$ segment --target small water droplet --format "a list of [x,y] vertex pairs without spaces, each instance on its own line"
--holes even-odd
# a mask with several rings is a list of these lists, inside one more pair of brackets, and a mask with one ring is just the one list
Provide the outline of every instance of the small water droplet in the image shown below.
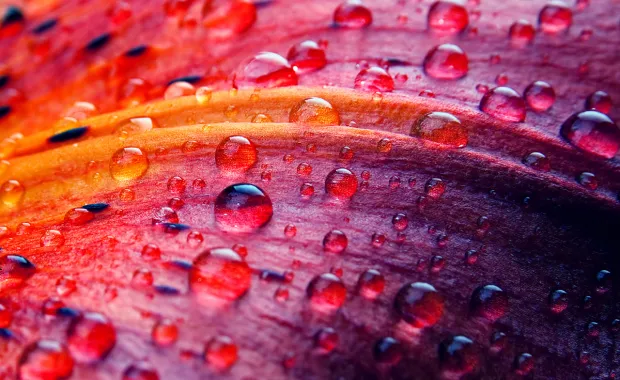
[[374,269],[369,269],[359,275],[358,284],[358,290],[359,294],[366,298],[370,300],[374,300],[384,291],[385,285],[385,279],[383,275],[378,271]]
[[237,360],[238,352],[237,346],[230,337],[220,335],[215,337],[208,342],[205,347],[204,354],[205,361],[211,366],[218,370],[222,371],[227,369],[234,365]]
[[326,66],[327,62],[325,52],[315,41],[307,40],[292,46],[287,55],[288,60],[298,73],[306,73],[320,69]]
[[301,176],[309,176],[312,172],[312,167],[310,164],[303,162],[305,163],[300,163],[297,168],[297,174]]
[[346,248],[348,244],[348,240],[346,236],[342,231],[338,230],[332,230],[326,234],[323,240],[323,247],[325,251],[333,253],[338,254],[342,253]]
[[444,305],[444,299],[433,286],[427,283],[419,282],[414,283],[410,283],[402,287],[398,292],[395,298],[394,307],[399,316],[406,322],[416,328],[423,328],[435,325],[443,315]]
[[240,183],[225,188],[218,196],[215,201],[214,206],[215,220],[220,228],[227,231],[242,232],[250,232],[265,225],[271,220],[273,213],[272,203],[268,195],[261,189],[255,185],[244,183]]
[[213,90],[209,87],[204,86],[197,89],[195,94],[197,102],[202,105],[209,103],[212,97],[212,94]]
[[468,25],[469,21],[469,16],[465,7],[456,1],[447,1],[441,0],[433,3],[430,8],[428,13],[427,20],[428,26],[430,30],[444,34],[454,34],[462,32]]
[[203,252],[194,259],[192,268],[189,273],[189,283],[192,291],[200,296],[204,295],[208,295],[223,299],[232,301],[237,299],[247,292],[250,286],[251,280],[251,269],[239,254],[231,249],[227,248],[215,248]]
[[169,320],[164,319],[156,323],[153,328],[151,335],[154,342],[159,346],[165,347],[173,344],[177,341],[179,332],[176,324]]
[[118,181],[130,181],[142,177],[146,172],[149,166],[149,162],[145,154],[137,147],[127,147],[120,149],[114,153],[110,161],[110,172],[112,177]]
[[373,67],[366,69],[362,69],[355,78],[354,88],[370,92],[390,92],[394,90],[394,81],[390,74],[380,67]]
[[221,141],[215,152],[215,158],[216,164],[219,170],[228,174],[242,173],[250,169],[257,162],[257,150],[255,145],[248,139],[242,136],[230,136]]
[[521,353],[515,357],[513,365],[516,374],[523,376],[528,375],[533,369],[535,364],[534,359],[532,355],[528,353]]
[[609,114],[611,110],[612,105],[612,101],[611,97],[608,93],[599,90],[589,95],[586,100],[585,105],[585,110],[594,110],[605,114]]
[[524,97],[529,107],[538,112],[542,112],[548,110],[554,104],[556,97],[554,89],[548,83],[541,81],[535,81],[526,88],[524,92]]
[[480,104],[480,109],[484,112],[500,120],[511,122],[524,122],[526,115],[526,111],[525,102],[521,96],[514,90],[508,87],[497,87],[488,91],[482,98]]
[[312,184],[308,183],[303,183],[300,188],[300,195],[305,198],[309,198],[314,195],[314,187]]
[[88,210],[84,208],[75,208],[70,210],[65,214],[64,221],[65,223],[76,226],[83,225],[94,219],[94,214]]
[[438,178],[430,178],[425,185],[425,194],[429,197],[433,199],[437,199],[441,198],[444,193],[446,189],[446,185],[444,181]]
[[386,365],[391,366],[398,364],[402,359],[404,350],[401,343],[397,340],[391,337],[385,337],[380,339],[374,344],[373,349],[373,357],[376,362],[382,364]]
[[340,339],[338,334],[333,328],[327,327],[319,330],[314,336],[314,344],[316,348],[320,350],[321,353],[326,354],[331,352],[338,347]]
[[25,193],[25,189],[21,183],[16,180],[9,180],[4,182],[0,188],[0,200],[4,206],[11,208],[18,206],[21,202]]
[[317,309],[323,311],[332,311],[341,307],[345,301],[347,293],[347,291],[341,279],[332,273],[327,273],[314,277],[308,285],[306,292],[312,306]]
[[264,88],[271,88],[297,85],[298,79],[296,72],[285,58],[273,52],[260,52],[248,62],[240,73],[238,73],[234,79],[234,86],[237,88],[253,88],[257,87]]
[[593,173],[587,172],[581,172],[577,178],[577,182],[581,185],[591,190],[596,190],[598,187],[598,181],[596,177]]
[[545,172],[549,172],[551,168],[550,161],[545,155],[539,152],[532,152],[523,158],[523,163],[527,166],[539,171]]
[[77,362],[88,364],[94,363],[104,359],[114,346],[116,342],[116,331],[113,325],[106,317],[101,314],[92,312],[88,312],[74,319],[70,325],[68,331],[67,343],[72,356]]
[[554,291],[549,294],[548,301],[550,309],[553,313],[558,314],[562,313],[568,306],[568,294],[563,290],[559,289]]
[[449,113],[441,112],[433,112],[424,116],[416,123],[412,126],[411,135],[440,144],[452,147],[459,148],[466,147],[468,140],[468,133],[466,129],[461,123],[459,119]]
[[538,18],[539,25],[542,31],[549,34],[555,34],[566,31],[572,25],[572,11],[564,2],[555,0],[543,7],[540,12]]
[[305,99],[294,106],[292,108],[289,115],[289,122],[313,126],[326,125],[340,125],[340,118],[339,114],[328,101],[317,97],[313,97]]
[[382,138],[377,144],[377,152],[382,153],[389,153],[392,149],[392,145],[393,147],[391,140],[387,138]]
[[473,291],[470,301],[470,308],[472,315],[485,318],[493,322],[505,315],[509,306],[508,297],[502,289],[494,285],[486,285],[484,286],[480,286]]
[[512,24],[509,30],[509,36],[511,41],[514,45],[521,46],[531,43],[535,36],[536,32],[534,27],[529,21],[525,20],[518,20]]
[[372,23],[372,14],[370,10],[362,4],[361,0],[347,0],[335,9],[333,17],[334,24],[339,27],[355,29],[366,27]]
[[602,270],[597,273],[595,280],[595,289],[598,294],[605,294],[611,289],[612,285],[612,276],[610,271],[606,270]]
[[350,198],[357,192],[358,184],[357,177],[349,170],[345,168],[340,168],[332,171],[327,175],[325,182],[325,189],[328,194],[334,197],[341,198]]
[[196,91],[195,87],[191,84],[187,82],[182,81],[178,81],[171,84],[167,87],[164,93],[164,99],[168,100],[171,99],[179,98],[179,97],[195,95]]
[[454,80],[464,77],[468,72],[468,58],[461,48],[452,44],[442,44],[431,49],[424,58],[423,66],[427,75],[437,79]]
[[473,371],[477,366],[479,359],[478,353],[473,341],[469,338],[461,335],[457,336],[454,336],[445,340],[440,343],[438,353],[442,369],[448,373],[451,373],[459,375],[464,375]]

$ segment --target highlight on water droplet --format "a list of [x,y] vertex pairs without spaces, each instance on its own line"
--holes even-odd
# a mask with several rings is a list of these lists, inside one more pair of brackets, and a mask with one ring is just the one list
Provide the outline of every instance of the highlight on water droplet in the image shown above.
[[552,2],[544,6],[539,13],[538,20],[539,25],[542,31],[549,34],[556,34],[568,30],[572,23],[572,12],[569,6],[562,1],[554,0]]

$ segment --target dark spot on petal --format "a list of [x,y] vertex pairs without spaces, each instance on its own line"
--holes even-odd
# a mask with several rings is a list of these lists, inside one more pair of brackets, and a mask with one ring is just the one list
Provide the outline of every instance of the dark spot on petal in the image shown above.
[[181,293],[178,289],[171,286],[165,285],[157,285],[153,287],[158,293],[166,295],[177,295]]
[[42,22],[35,27],[32,31],[32,33],[37,34],[37,35],[42,34],[50,30],[56,26],[58,22],[58,19],[54,18],[53,19],[49,19]]
[[90,126],[81,126],[79,127],[73,128],[56,134],[50,137],[48,140],[51,143],[57,143],[64,142],[82,137],[88,130]]
[[136,46],[126,51],[124,54],[127,57],[137,57],[143,54],[147,51],[148,47],[148,45],[141,44],[141,45]]
[[257,7],[262,7],[270,5],[273,3],[273,0],[254,0],[252,3]]
[[100,212],[108,208],[110,204],[106,203],[101,202],[103,203],[95,203],[83,205],[82,208],[94,213]]
[[260,279],[265,281],[272,282],[287,282],[286,276],[282,273],[267,269],[264,269],[260,271],[260,276],[259,274]]
[[7,74],[3,74],[5,75],[0,75],[0,88],[4,87],[10,80],[10,76]]
[[77,317],[81,314],[78,310],[68,307],[60,307],[56,312],[57,316],[72,317]]
[[386,58],[385,61],[389,66],[410,66],[412,65],[411,62],[406,61],[396,58]]
[[2,26],[3,27],[7,26],[11,24],[23,22],[25,19],[24,15],[20,8],[18,8],[14,6],[9,6],[6,11],[2,19],[1,27]]
[[156,225],[163,227],[164,231],[167,232],[175,232],[187,230],[191,228],[191,226],[185,224],[177,223],[160,223]]
[[111,33],[104,33],[92,39],[84,48],[88,51],[93,52],[105,46],[110,40],[112,36]]
[[12,110],[12,109],[10,106],[6,105],[2,106],[0,106],[0,119],[8,115]]
[[1,329],[0,330],[0,337],[4,339],[10,339],[14,337],[14,335],[9,329],[3,328]]
[[202,78],[202,76],[198,75],[188,75],[190,76],[185,76],[177,78],[174,79],[168,82],[167,85],[174,84],[172,83],[179,82],[187,82],[192,84],[195,83],[199,82]]
[[170,262],[170,264],[183,270],[190,270],[192,267],[192,263],[188,261],[177,259],[179,260],[174,260]]

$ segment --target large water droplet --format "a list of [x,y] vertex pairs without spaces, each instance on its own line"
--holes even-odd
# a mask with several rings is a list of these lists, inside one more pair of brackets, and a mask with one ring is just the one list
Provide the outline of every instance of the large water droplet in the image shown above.
[[96,362],[104,359],[114,346],[116,342],[116,330],[110,321],[104,316],[98,313],[88,312],[74,319],[69,327],[67,340],[69,349],[72,355],[77,362],[87,364]]
[[345,168],[341,168],[331,171],[327,176],[325,182],[325,190],[330,195],[339,198],[350,198],[357,192],[358,184],[357,177],[349,170]]
[[249,266],[238,253],[228,248],[215,248],[206,251],[197,256],[193,261],[193,265],[189,273],[189,283],[192,291],[198,295],[208,295],[231,301],[237,299],[247,292],[250,286],[252,272]]
[[511,122],[524,122],[526,115],[526,111],[525,102],[516,91],[508,87],[497,87],[488,91],[482,98],[480,104],[480,109],[484,112],[500,120]]
[[261,52],[254,57],[234,79],[235,86],[239,88],[258,87],[267,88],[271,88],[297,85],[298,81],[297,75],[287,60],[283,57],[275,53],[269,52]]
[[307,125],[340,125],[340,118],[339,114],[328,101],[317,97],[311,97],[303,100],[292,107],[289,116],[289,122]]
[[19,379],[26,380],[58,380],[67,378],[73,373],[74,361],[66,347],[60,343],[52,340],[40,340],[25,348],[18,362],[18,369]]
[[444,305],[444,299],[433,286],[427,283],[419,282],[404,285],[398,292],[395,298],[394,307],[399,316],[406,322],[416,328],[423,328],[435,325],[443,315]]
[[502,317],[508,310],[509,303],[508,301],[508,297],[502,289],[494,285],[486,285],[475,288],[470,300],[470,308],[472,315],[473,315],[485,318],[493,322]]
[[137,147],[126,147],[120,149],[114,153],[110,161],[110,173],[113,178],[118,181],[127,181],[136,179],[142,177],[147,171],[149,164],[147,156]]
[[227,231],[242,232],[250,232],[268,223],[273,215],[273,210],[272,203],[268,195],[261,189],[255,185],[244,183],[229,186],[222,191],[215,200],[214,208],[215,218],[216,222],[220,228]]
[[620,146],[620,128],[606,115],[597,111],[585,111],[574,114],[570,117],[562,124],[560,132],[563,137],[574,146],[586,152],[608,159],[613,158],[617,152]]
[[354,28],[354,29],[366,27],[372,23],[372,14],[370,10],[362,4],[361,0],[347,0],[339,6],[334,12],[333,19],[335,25],[339,27],[350,28]]
[[466,146],[468,141],[468,133],[466,129],[461,123],[459,119],[449,113],[441,112],[433,112],[424,116],[412,126],[411,135],[440,144],[452,147],[459,148]]
[[314,277],[308,285],[306,292],[308,297],[310,300],[312,307],[322,311],[332,311],[341,307],[345,301],[347,293],[346,288],[339,277],[331,273],[326,273],[321,275]]
[[346,248],[348,244],[348,240],[346,236],[342,231],[338,230],[332,230],[326,234],[323,240],[323,246],[325,251],[338,254],[342,253]]
[[368,299],[373,300],[375,299],[384,291],[386,282],[384,276],[378,271],[373,269],[369,269],[364,272],[359,276],[358,283],[358,290],[359,294]]
[[430,8],[428,13],[427,20],[428,26],[430,30],[444,34],[452,34],[459,33],[465,29],[468,25],[469,19],[468,13],[464,6],[455,1],[447,1],[441,0],[433,3]]
[[534,27],[529,21],[525,20],[518,20],[512,24],[509,30],[509,35],[511,42],[515,45],[520,46],[525,45],[531,43],[535,36],[536,32]]
[[0,292],[9,289],[20,286],[35,273],[35,266],[30,261],[23,257],[16,255],[7,255],[0,257]]
[[452,44],[442,44],[431,49],[424,58],[423,66],[426,74],[434,78],[439,79],[453,80],[461,78],[467,74],[469,62],[467,56],[460,47]]

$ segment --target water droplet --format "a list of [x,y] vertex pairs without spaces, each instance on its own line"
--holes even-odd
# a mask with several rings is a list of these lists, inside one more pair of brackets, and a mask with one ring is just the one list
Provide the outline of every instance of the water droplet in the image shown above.
[[165,223],[179,223],[179,219],[177,214],[172,208],[168,207],[162,207],[156,211],[151,220],[153,225]]
[[119,199],[124,202],[126,202],[133,201],[135,198],[135,193],[132,189],[128,188],[123,188],[119,194]]
[[415,283],[410,283],[402,287],[398,292],[395,298],[394,307],[399,316],[406,322],[416,328],[423,328],[435,325],[443,315],[444,305],[444,299],[436,290],[433,286],[427,283],[417,282]]
[[397,340],[391,337],[385,337],[380,339],[374,344],[373,349],[373,357],[376,362],[382,364],[388,365],[390,366],[398,364],[401,360],[403,356],[403,348],[401,343]]
[[257,150],[255,145],[248,139],[242,136],[230,136],[221,141],[215,152],[215,159],[217,167],[221,171],[229,174],[242,173],[250,169],[257,162]]
[[484,112],[500,120],[511,122],[524,122],[526,115],[526,111],[525,102],[516,91],[508,87],[497,87],[488,91],[482,98],[480,104],[480,109]]
[[113,178],[118,181],[127,181],[136,179],[142,177],[146,172],[149,166],[149,162],[146,156],[139,148],[133,147],[127,147],[120,149],[114,153],[110,161],[110,173]]
[[325,52],[315,41],[307,40],[292,46],[287,55],[288,60],[298,73],[305,73],[321,69],[326,66],[327,62]]
[[75,208],[70,210],[65,214],[64,221],[65,223],[76,226],[83,225],[94,219],[94,214],[86,209],[84,208]]
[[469,19],[468,13],[464,6],[455,1],[442,1],[435,1],[430,7],[427,18],[428,28],[433,31],[443,34],[454,34],[462,32],[468,25]]
[[327,273],[314,277],[308,285],[306,292],[312,306],[317,309],[323,311],[332,311],[340,308],[345,301],[347,293],[346,288],[339,277],[331,273]]
[[572,10],[563,2],[554,0],[549,4],[543,7],[540,12],[538,18],[539,25],[542,31],[549,34],[554,34],[566,31],[572,25]]
[[339,158],[346,160],[348,160],[352,159],[354,155],[354,151],[349,147],[347,146],[343,146],[345,147],[342,147],[339,153]]
[[216,336],[205,345],[204,358],[209,365],[219,370],[225,370],[234,365],[237,360],[237,352],[238,350],[236,345],[231,338],[224,336]]
[[602,113],[607,114],[611,111],[612,101],[611,96],[607,93],[603,91],[596,91],[588,96],[586,100],[585,105],[586,110],[595,110]]
[[581,185],[591,190],[596,190],[598,187],[598,181],[596,177],[593,173],[588,172],[584,172],[579,174],[577,178],[577,182]]
[[597,111],[584,111],[572,115],[562,124],[560,132],[563,138],[576,147],[588,153],[608,159],[613,158],[617,152],[620,146],[620,128],[606,115]]
[[300,163],[297,168],[297,174],[301,176],[309,176],[312,172],[312,167],[310,164],[303,162],[305,163]]
[[533,369],[535,364],[534,359],[532,355],[528,353],[522,353],[516,356],[513,364],[514,368],[516,374],[523,376],[528,375]]
[[13,319],[13,313],[8,307],[1,303],[0,304],[0,329],[5,329],[9,327],[10,326]]
[[214,207],[215,219],[220,228],[227,231],[242,232],[250,232],[265,225],[271,220],[273,213],[272,203],[268,195],[261,189],[255,185],[244,183],[240,183],[225,188],[218,196],[215,201]]
[[377,298],[384,290],[385,286],[385,279],[383,275],[378,271],[373,269],[369,269],[364,272],[359,276],[358,283],[358,290],[359,294],[368,299],[373,300]]
[[548,83],[541,81],[536,81],[531,84],[525,89],[524,93],[524,97],[529,107],[538,112],[542,112],[548,110],[554,104],[556,97],[554,89]]
[[179,332],[177,326],[172,321],[164,319],[156,323],[153,328],[151,335],[154,342],[159,346],[165,347],[173,344],[177,341]]
[[314,336],[314,343],[315,347],[319,349],[321,353],[326,354],[332,352],[339,344],[339,335],[333,328],[327,327],[319,330]]
[[212,94],[213,90],[209,87],[204,86],[197,89],[195,94],[197,102],[202,105],[209,103],[212,97]]
[[492,355],[497,355],[503,351],[508,345],[508,337],[502,332],[496,332],[491,335],[490,340],[490,345],[489,349]]
[[132,286],[139,288],[148,287],[152,286],[154,280],[153,275],[151,271],[147,269],[139,269],[134,272],[132,278],[131,282]]
[[325,182],[325,189],[328,194],[334,197],[341,198],[350,198],[357,192],[358,184],[357,177],[349,170],[345,168],[340,168],[332,171],[327,175]]
[[373,67],[366,69],[362,69],[355,78],[354,88],[370,92],[390,92],[394,90],[394,80],[383,68],[377,67]]
[[447,372],[455,374],[462,375],[472,372],[477,366],[479,359],[477,351],[473,341],[469,338],[464,336],[454,336],[441,342],[439,346],[438,354],[442,369]]
[[333,253],[338,254],[342,253],[346,248],[348,244],[348,240],[346,236],[342,231],[338,230],[332,230],[326,234],[323,240],[323,246],[325,251]]
[[374,233],[371,237],[371,245],[376,248],[380,248],[381,247],[385,244],[386,240],[386,239],[385,235],[378,233]]
[[434,78],[439,79],[454,80],[464,77],[468,72],[468,58],[461,48],[452,44],[442,44],[431,49],[424,58],[423,66],[426,74]]
[[250,286],[252,272],[249,266],[238,253],[228,248],[215,248],[203,252],[194,259],[192,268],[189,273],[189,283],[193,292],[199,295],[210,295],[219,298],[232,301],[237,299],[247,292]]
[[159,380],[159,376],[156,370],[154,369],[148,364],[144,362],[140,362],[131,365],[123,372],[123,376],[122,380]]
[[23,257],[18,255],[7,255],[0,257],[0,290],[10,289],[21,285],[36,272],[35,266],[30,261]]
[[195,95],[196,91],[195,87],[191,84],[187,82],[182,81],[178,81],[171,84],[167,87],[164,93],[164,99],[168,100],[169,99],[173,99],[185,96]]
[[558,314],[562,313],[568,306],[568,294],[563,290],[558,289],[554,291],[549,294],[548,301],[550,309],[553,313]]
[[90,364],[104,359],[114,346],[116,342],[116,331],[113,325],[106,317],[101,314],[92,312],[88,312],[74,319],[68,329],[68,339],[67,339],[69,350],[76,361],[80,363]]
[[40,243],[41,247],[57,248],[64,245],[65,240],[64,236],[60,231],[56,230],[46,230],[44,234],[41,238]]
[[0,200],[2,204],[10,208],[16,207],[22,201],[25,191],[25,190],[22,184],[16,180],[7,180],[0,188]]
[[234,79],[234,86],[238,88],[253,88],[257,87],[264,88],[271,88],[297,85],[298,81],[297,74],[285,58],[275,53],[269,52],[261,52],[251,59],[244,68]]
[[605,294],[611,289],[612,285],[612,279],[611,272],[607,270],[602,270],[597,273],[595,280],[595,289],[598,294]]
[[391,140],[387,138],[382,138],[377,144],[377,152],[382,153],[389,153],[392,149],[392,145],[393,147]]
[[523,158],[523,163],[527,166],[539,171],[547,172],[551,170],[550,160],[543,154],[539,152],[532,152]]
[[468,133],[466,129],[461,123],[459,119],[449,113],[441,112],[433,112],[424,116],[417,122],[413,126],[411,130],[411,135],[440,144],[452,147],[459,148],[466,146],[468,141]]
[[260,113],[254,116],[251,121],[253,123],[271,123],[273,122],[272,118],[268,115]]
[[[446,264],[446,260],[441,256],[437,255],[435,255],[431,258],[430,263],[430,271],[433,273],[438,273],[444,268]],[[441,248],[442,245],[439,244],[439,237],[438,239],[438,244]]]
[[128,108],[137,106],[147,101],[153,86],[151,84],[140,78],[129,78],[118,87],[117,100],[119,104],[122,108]]
[[536,32],[534,27],[529,21],[525,20],[518,20],[512,24],[509,30],[509,36],[513,44],[518,46],[522,46],[531,43],[535,36]]
[[508,310],[509,304],[507,295],[502,289],[494,285],[487,285],[483,286],[480,286],[474,290],[470,300],[470,308],[472,315],[485,318],[493,322],[502,317]]
[[289,122],[313,126],[326,125],[340,125],[340,118],[339,114],[328,101],[317,97],[304,99],[304,100],[292,107],[289,116]]
[[438,178],[430,178],[425,185],[425,191],[426,195],[433,199],[438,199],[444,194],[446,187],[445,182]]
[[18,368],[19,378],[25,380],[43,380],[64,379],[69,377],[73,373],[74,361],[66,347],[60,343],[52,340],[39,340],[25,348],[18,362]]
[[308,183],[303,183],[300,188],[300,195],[305,198],[309,198],[314,195],[314,187],[312,184]]
[[372,14],[370,10],[364,6],[360,0],[347,0],[339,6],[334,12],[333,19],[335,26],[356,29],[366,27],[372,23]]

